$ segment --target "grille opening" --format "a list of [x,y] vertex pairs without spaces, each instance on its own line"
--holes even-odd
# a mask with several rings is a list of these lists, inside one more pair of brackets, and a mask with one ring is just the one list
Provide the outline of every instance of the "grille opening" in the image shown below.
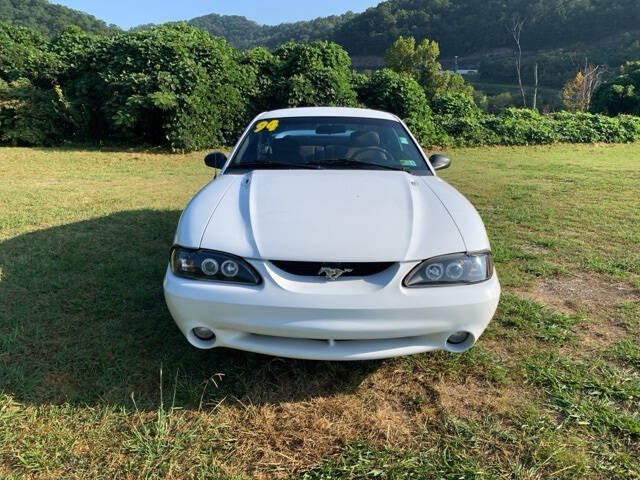
[[365,277],[375,275],[383,272],[393,266],[395,262],[381,262],[359,263],[349,262],[339,263],[317,262],[281,261],[270,261],[276,267],[290,274],[300,276],[325,276],[320,274],[321,269],[326,267],[347,270],[352,270],[345,273],[340,277]]

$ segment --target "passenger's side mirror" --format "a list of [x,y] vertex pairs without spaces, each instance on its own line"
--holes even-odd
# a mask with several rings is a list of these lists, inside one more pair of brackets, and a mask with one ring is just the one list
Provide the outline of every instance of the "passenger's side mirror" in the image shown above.
[[211,168],[218,169],[222,169],[227,162],[227,158],[225,154],[221,152],[213,152],[206,155],[204,161],[207,166]]
[[435,170],[440,170],[449,168],[451,165],[451,159],[441,154],[434,154],[429,159],[432,166]]

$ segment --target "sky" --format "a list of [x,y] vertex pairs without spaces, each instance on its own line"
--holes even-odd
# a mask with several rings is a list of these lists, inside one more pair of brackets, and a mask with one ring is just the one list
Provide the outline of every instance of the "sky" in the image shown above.
[[52,2],[89,13],[110,24],[115,24],[125,29],[142,24],[182,20],[186,20],[211,13],[226,15],[241,15],[263,24],[271,25],[302,20],[308,20],[318,17],[344,13],[349,10],[359,12],[376,5],[383,0],[323,0],[319,1],[299,0],[137,0],[54,0]]

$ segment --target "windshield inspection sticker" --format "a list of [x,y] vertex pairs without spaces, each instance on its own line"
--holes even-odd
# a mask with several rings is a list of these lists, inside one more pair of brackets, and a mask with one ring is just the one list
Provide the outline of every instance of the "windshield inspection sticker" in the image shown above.
[[403,166],[410,167],[416,167],[417,165],[415,161],[411,160],[400,160],[400,162]]
[[405,137],[399,137],[399,140],[401,144],[408,145],[409,143],[408,139]]
[[278,128],[279,124],[279,120],[275,119],[273,120],[265,120],[258,123],[255,128],[254,133],[258,133],[266,129],[270,132],[274,132]]

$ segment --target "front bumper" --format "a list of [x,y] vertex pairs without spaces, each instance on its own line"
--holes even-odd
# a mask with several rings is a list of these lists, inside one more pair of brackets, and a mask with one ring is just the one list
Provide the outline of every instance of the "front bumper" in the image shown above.
[[[471,347],[485,330],[496,311],[501,291],[497,275],[487,282],[473,285],[409,289],[402,287],[402,280],[418,262],[401,263],[380,274],[365,278],[344,278],[332,283],[320,278],[296,277],[288,274],[268,262],[250,261],[263,278],[263,284],[250,287],[191,280],[175,276],[168,268],[164,283],[166,302],[177,325],[193,346],[204,349],[224,347],[277,356],[315,360],[367,360],[414,354],[434,350],[464,351]],[[205,327],[215,332],[217,338],[208,342],[199,339],[192,333],[196,327]],[[471,333],[468,341],[460,345],[447,344],[448,337],[459,330]]]

